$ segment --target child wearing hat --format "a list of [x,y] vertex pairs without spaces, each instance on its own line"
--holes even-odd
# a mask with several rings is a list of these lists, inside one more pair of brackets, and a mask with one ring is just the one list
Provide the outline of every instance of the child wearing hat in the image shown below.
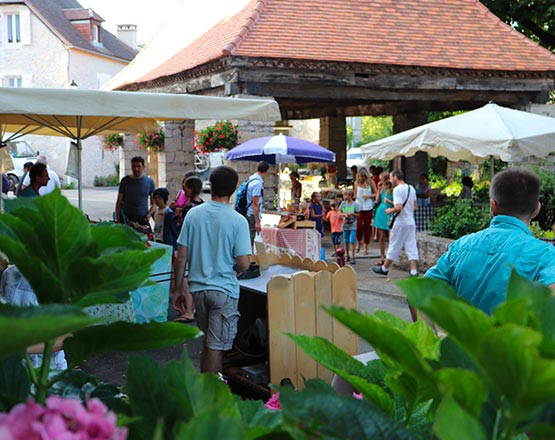
[[177,249],[177,240],[179,233],[175,223],[173,211],[166,205],[169,197],[169,191],[165,188],[157,188],[153,194],[153,200],[157,208],[152,215],[154,220],[154,241],[166,244],[172,246],[175,252]]

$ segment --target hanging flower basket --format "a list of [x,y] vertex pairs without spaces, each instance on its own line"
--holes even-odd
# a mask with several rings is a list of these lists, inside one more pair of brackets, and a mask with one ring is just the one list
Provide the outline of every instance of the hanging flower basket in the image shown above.
[[106,151],[115,151],[120,148],[123,148],[124,144],[124,138],[123,134],[117,133],[115,134],[107,135],[103,137],[102,149]]
[[199,131],[195,131],[194,135],[193,146],[195,153],[199,154],[203,154],[222,151],[223,150],[229,150],[237,146],[239,139],[239,134],[236,126],[231,121],[228,120],[224,121],[219,121],[213,126],[209,126],[204,129]]
[[164,150],[164,144],[165,136],[164,132],[161,128],[158,132],[151,133],[141,132],[137,134],[134,141],[138,148],[147,150],[149,154],[152,153],[157,153]]

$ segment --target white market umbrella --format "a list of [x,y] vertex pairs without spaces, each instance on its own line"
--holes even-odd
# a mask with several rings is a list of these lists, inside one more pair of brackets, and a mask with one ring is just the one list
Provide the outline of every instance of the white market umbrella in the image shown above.
[[481,108],[420,126],[368,144],[360,146],[366,159],[375,159],[390,160],[399,155],[412,156],[419,151],[425,152],[432,157],[443,156],[452,161],[464,161],[480,163],[489,158],[496,158],[507,162],[520,160],[530,156],[542,158],[555,151],[555,118],[512,109],[490,103]]
[[79,207],[82,208],[82,184],[81,141],[92,136],[125,132],[134,133],[143,131],[150,132],[157,130],[157,121],[211,119],[230,119],[251,120],[275,122],[281,119],[278,105],[273,99],[256,99],[209,97],[183,94],[173,94],[107,91],[76,89],[4,88],[0,87],[0,136],[4,137],[6,133],[12,133],[8,137],[0,139],[4,142],[15,139],[26,134],[50,135],[67,137],[75,141],[77,148],[77,156],[79,183]]

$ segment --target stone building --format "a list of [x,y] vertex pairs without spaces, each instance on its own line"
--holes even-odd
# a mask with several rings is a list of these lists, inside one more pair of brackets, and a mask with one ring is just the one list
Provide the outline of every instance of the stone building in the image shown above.
[[[25,87],[58,88],[69,87],[72,83],[80,88],[98,89],[123,68],[133,59],[137,52],[102,27],[103,19],[91,9],[83,8],[76,0],[31,0],[11,1],[0,1],[0,84],[7,87]],[[84,185],[92,185],[94,176],[115,174],[118,156],[101,150],[100,138],[93,138],[83,143]],[[63,177],[66,171],[69,141],[63,138],[40,136],[26,136],[25,138],[35,150],[47,155],[51,166]]]
[[[501,105],[522,108],[531,103],[544,103],[555,86],[555,55],[530,40],[501,21],[476,0],[256,0],[230,0],[230,10],[223,11],[213,8],[210,0],[206,0],[195,9],[175,11],[176,26],[167,28],[159,37],[173,42],[163,62],[159,44],[145,47],[133,64],[108,84],[111,89],[227,96],[272,96],[279,102],[283,121],[320,118],[320,144],[336,152],[340,175],[345,173],[345,117],[369,115],[392,115],[396,133],[426,122],[427,112],[478,108],[491,100]],[[401,163],[407,173],[409,181],[414,181],[426,165],[426,155],[422,153]],[[209,12],[216,17],[206,21],[206,29],[198,30],[198,22]],[[182,155],[180,167],[185,168],[188,164]],[[260,133],[272,132],[271,127],[264,127]],[[189,128],[183,135],[190,136],[193,130]],[[187,32],[195,28],[194,36]],[[168,182],[175,178],[167,174]]]

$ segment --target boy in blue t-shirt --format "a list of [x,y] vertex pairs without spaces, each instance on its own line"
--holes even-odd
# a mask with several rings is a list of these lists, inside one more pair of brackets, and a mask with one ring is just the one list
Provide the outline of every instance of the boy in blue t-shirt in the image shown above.
[[[218,373],[222,371],[223,352],[232,348],[233,341],[236,335],[239,316],[238,303],[240,290],[237,274],[246,271],[250,266],[249,256],[251,252],[249,225],[244,216],[240,214],[228,203],[237,186],[238,176],[235,170],[226,166],[218,166],[210,174],[211,192],[211,200],[193,208],[187,213],[178,240],[179,247],[175,268],[175,284],[172,296],[172,304],[177,309],[184,308],[185,296],[182,287],[187,286],[192,295],[196,313],[197,324],[204,334],[200,371]],[[187,263],[189,269],[187,283],[182,282]]]

